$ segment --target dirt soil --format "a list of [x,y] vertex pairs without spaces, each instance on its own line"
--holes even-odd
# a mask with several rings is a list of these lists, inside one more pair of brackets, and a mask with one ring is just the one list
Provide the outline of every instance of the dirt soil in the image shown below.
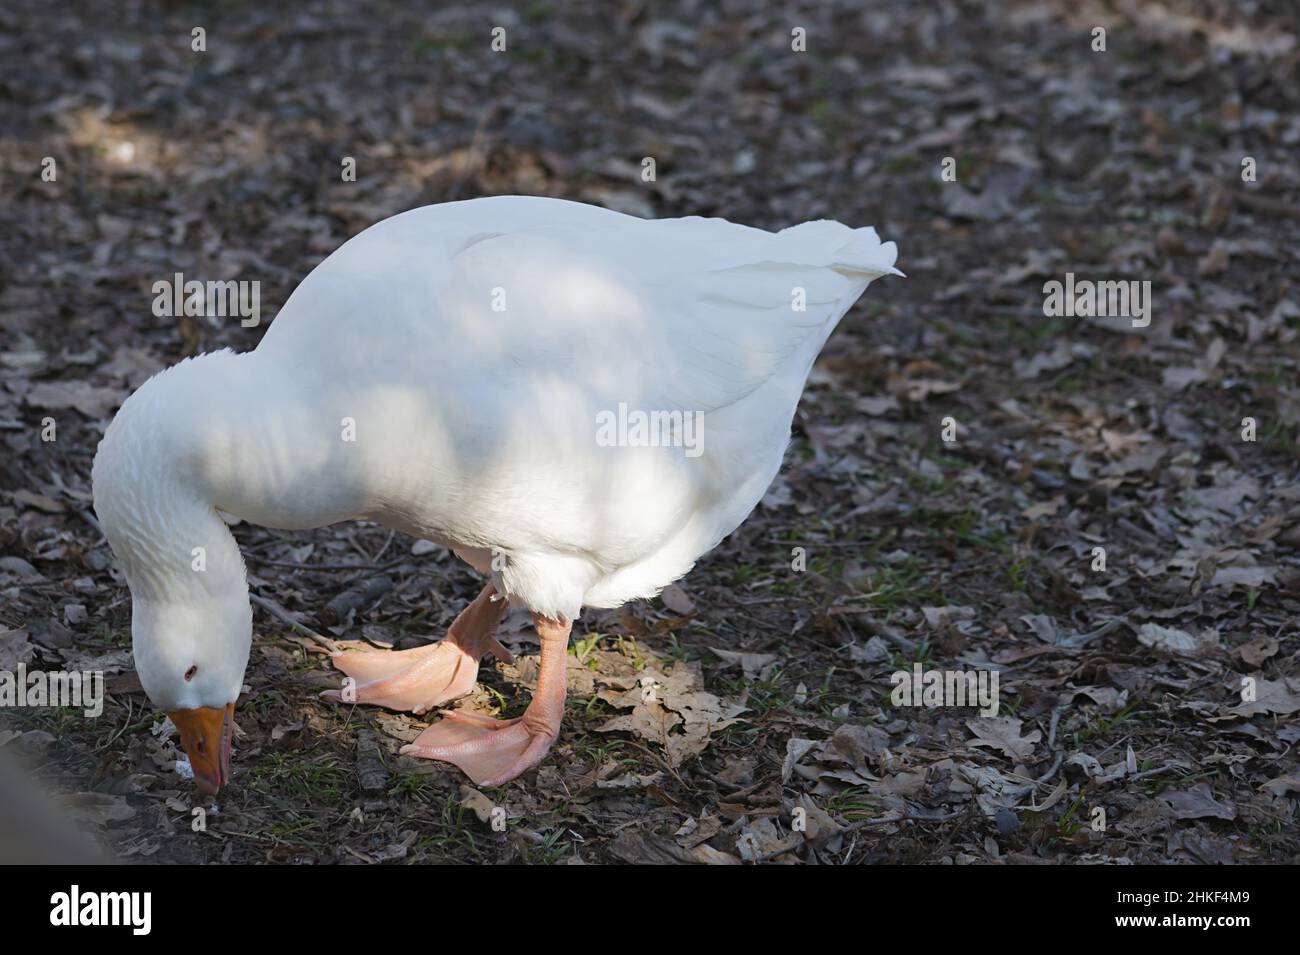
[[[0,710],[0,741],[120,858],[139,862],[1267,863],[1298,862],[1300,659],[1300,362],[1300,27],[1291,2],[847,2],[805,4],[536,2],[516,6],[306,3],[122,3],[0,9],[0,668],[103,670],[109,695],[99,718],[56,707]],[[752,517],[663,599],[583,617],[575,629],[566,728],[547,762],[509,785],[479,793],[453,767],[396,755],[430,720],[318,699],[339,682],[322,642],[408,647],[439,638],[482,581],[447,553],[373,525],[347,524],[299,534],[236,526],[257,600],[253,653],[237,718],[234,783],[213,803],[176,772],[176,736],[141,692],[130,662],[130,599],[90,510],[91,457],[117,405],[154,371],[198,351],[253,348],[292,288],[329,252],[376,220],[427,203],[511,192],[569,197],[649,217],[710,214],[770,229],[828,216],[897,241],[906,278],[881,280],[844,320],[812,373],[783,473]],[[174,275],[261,281],[263,324],[154,317],[152,284]],[[1076,278],[1150,281],[1152,321],[1045,316],[1044,282]],[[914,668],[998,673],[1002,708],[895,706],[891,675]],[[518,665],[486,665],[468,706],[512,716],[522,712],[536,668],[536,639],[524,618],[503,628]]]

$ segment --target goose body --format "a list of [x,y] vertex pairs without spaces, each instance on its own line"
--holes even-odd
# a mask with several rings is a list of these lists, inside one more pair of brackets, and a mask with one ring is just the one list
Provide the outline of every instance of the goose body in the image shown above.
[[[133,592],[134,652],[144,687],[167,710],[232,705],[247,661],[249,610],[241,556],[216,510],[265,526],[293,529],[363,518],[449,547],[492,579],[489,589],[547,621],[571,622],[586,607],[612,607],[657,593],[744,521],[780,467],[792,418],[811,366],[836,324],[874,278],[894,272],[895,248],[867,230],[819,220],[772,233],[715,219],[644,220],[555,198],[497,197],[425,207],[385,220],[345,243],[302,281],[252,353],[219,352],[190,359],[150,380],[124,404],[99,447],[94,470],[95,506]],[[205,568],[195,572],[195,547],[203,548]]]

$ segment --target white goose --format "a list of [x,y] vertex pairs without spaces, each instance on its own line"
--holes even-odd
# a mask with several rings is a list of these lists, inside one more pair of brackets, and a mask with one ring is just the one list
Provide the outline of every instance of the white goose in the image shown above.
[[439,643],[413,650],[336,655],[335,664],[355,680],[357,701],[423,713],[470,690],[483,653],[509,658],[493,635],[508,603],[529,609],[542,644],[539,683],[523,718],[505,723],[450,711],[403,752],[453,762],[479,784],[499,785],[539,763],[558,734],[564,706],[565,656],[571,624],[583,607],[611,607],[659,593],[743,521],[779,470],[796,406],[812,364],[834,327],[874,278],[892,273],[897,250],[868,229],[819,220],[772,233],[715,219],[642,220],[584,204],[546,198],[496,197],[425,207],[385,220],[345,243],[305,278],[252,353],[222,351],[187,360],[151,379],[125,402],[99,446],[93,472],[95,509],[133,595],[133,652],[142,687],[178,726],[201,790],[214,794],[229,774],[231,724],[251,645],[251,610],[242,557],[218,510],[270,528],[303,529],[363,518],[449,547],[491,580]]

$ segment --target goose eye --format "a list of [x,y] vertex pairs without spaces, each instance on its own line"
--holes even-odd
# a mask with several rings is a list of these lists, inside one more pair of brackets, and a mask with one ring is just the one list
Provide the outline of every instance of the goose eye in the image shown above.
[[192,681],[197,672],[197,665],[193,665],[184,673],[184,679],[188,682]]

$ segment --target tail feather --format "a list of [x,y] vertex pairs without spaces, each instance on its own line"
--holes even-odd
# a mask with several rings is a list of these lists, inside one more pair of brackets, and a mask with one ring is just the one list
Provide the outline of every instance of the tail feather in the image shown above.
[[852,277],[865,276],[873,278],[888,275],[904,276],[902,272],[894,267],[897,257],[897,248],[894,242],[882,242],[873,227],[851,228],[835,221],[819,220],[805,223],[783,230],[779,235],[792,243],[797,243],[814,256],[821,259],[820,264]]

